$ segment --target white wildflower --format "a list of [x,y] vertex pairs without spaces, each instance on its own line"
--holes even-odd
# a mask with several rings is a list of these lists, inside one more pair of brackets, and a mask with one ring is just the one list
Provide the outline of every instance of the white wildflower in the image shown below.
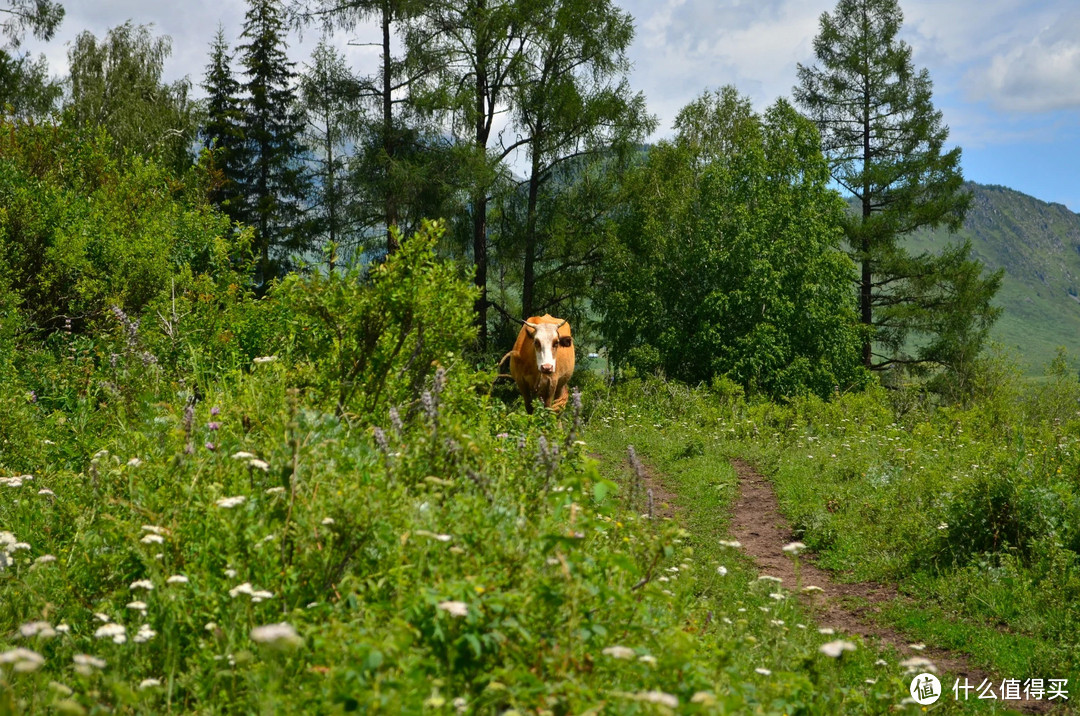
[[728,573],[728,569],[724,566],[718,566],[716,570],[719,575],[722,576],[726,576]]
[[292,625],[281,621],[281,623],[266,625],[254,628],[251,632],[250,638],[257,643],[264,644],[280,649],[298,647],[303,644],[303,640]]
[[139,690],[143,690],[154,687],[157,687],[161,685],[161,680],[154,678],[149,678],[142,680],[138,686]]
[[829,627],[818,628],[818,632],[823,635],[833,635],[835,632],[833,628]]
[[169,535],[169,530],[156,525],[142,525],[141,529],[146,532],[158,535]]
[[160,544],[164,543],[165,539],[161,535],[157,534],[148,534],[143,536],[140,542],[144,544]]
[[31,549],[31,545],[27,543],[23,542],[17,542],[11,546],[9,551],[12,552],[23,550],[27,550]]
[[253,359],[254,364],[264,364],[274,362],[277,360],[277,356],[261,356]]
[[231,568],[227,568],[224,572],[225,576],[230,579],[236,577],[237,571]]
[[930,660],[920,656],[916,656],[899,662],[899,665],[904,668],[909,673],[919,673],[925,671],[929,671],[933,673],[937,672],[936,666]]
[[882,659],[879,659],[875,661],[875,665],[880,666],[888,666],[888,662]]
[[130,590],[143,589],[150,591],[154,590],[154,586],[151,580],[147,579],[137,580],[130,585]]
[[742,546],[740,542],[736,540],[719,540],[719,545],[721,546],[735,548],[739,548]]
[[55,626],[55,630],[59,633],[68,633],[70,630],[70,626],[63,622]]
[[909,648],[918,651],[922,651],[926,649],[926,644],[922,643],[917,643],[913,644],[908,644]]
[[19,633],[26,638],[39,637],[43,639],[51,638],[56,635],[56,631],[49,622],[43,621],[35,621],[24,624],[19,627]]
[[38,491],[38,495],[55,496],[55,493],[51,489],[43,488]]
[[86,654],[77,654],[73,656],[73,661],[75,665],[75,670],[82,675],[88,676],[92,674],[95,669],[104,669],[106,666],[106,661],[94,656]]
[[656,690],[645,692],[639,692],[634,696],[635,700],[662,705],[675,710],[678,706],[679,702],[677,696]]
[[772,581],[777,583],[781,583],[783,581],[782,578],[770,575],[762,575],[758,577],[758,581]]
[[702,691],[698,691],[693,694],[690,700],[691,703],[701,704],[705,706],[711,706],[716,704],[717,702],[716,696],[710,692]]
[[468,613],[468,606],[465,602],[459,601],[444,601],[437,604],[438,608],[447,612],[452,616],[459,617],[465,617]]
[[763,667],[759,667],[755,669],[755,672],[761,675],[768,676],[772,674],[771,670]]
[[835,640],[824,644],[819,647],[820,652],[831,658],[838,658],[846,651],[855,651],[857,647],[853,643],[843,640]]
[[240,594],[246,594],[250,596],[253,592],[252,586],[249,582],[245,582],[229,590],[230,596],[234,598]]
[[798,555],[802,550],[806,549],[806,545],[798,540],[793,542],[789,543],[782,548],[783,551],[794,555]]
[[126,605],[126,608],[143,612],[147,612],[148,606],[145,602],[141,601],[132,601]]
[[256,458],[252,458],[248,463],[250,467],[262,470],[263,472],[269,471],[270,467],[269,463],[260,459]]
[[651,655],[643,655],[638,658],[638,661],[651,665],[656,665],[657,661],[656,657]]
[[252,603],[258,603],[264,600],[273,598],[274,594],[271,592],[263,590],[257,590],[250,593]]
[[125,626],[114,623],[107,623],[96,630],[94,636],[99,639],[110,638],[117,644],[123,644],[127,641]]
[[204,625],[204,629],[209,632],[212,632],[218,628],[218,625],[214,622],[209,622]]
[[44,658],[41,654],[26,648],[19,647],[0,653],[0,664],[11,664],[15,672],[29,672],[37,670],[44,662]]
[[249,452],[245,451],[239,451],[231,455],[232,459],[245,460],[249,460],[257,456]]
[[242,495],[228,497],[217,500],[216,505],[225,509],[229,509],[244,503],[246,500],[246,496]]
[[281,486],[275,486],[265,490],[265,494],[269,495],[280,494],[285,492],[285,488]]
[[49,554],[45,554],[35,559],[34,563],[37,565],[45,564],[56,561],[56,556]]
[[185,584],[189,582],[189,579],[183,575],[177,574],[169,577],[166,581],[167,584]]
[[777,627],[786,625],[785,624],[784,620],[772,619],[774,620],[770,620],[770,624]]
[[632,659],[636,654],[632,648],[619,645],[616,645],[607,647],[602,650],[602,654],[618,659]]
[[95,613],[94,616],[100,621],[104,623],[108,623],[112,621],[112,618],[108,615],[104,613]]
[[158,634],[147,624],[142,624],[134,637],[135,643],[144,643],[154,638]]
[[824,592],[823,588],[815,585],[808,585],[803,587],[801,591],[805,593]]
[[782,593],[776,592],[769,595],[773,600],[782,601],[786,599],[786,595]]
[[335,524],[335,520],[331,517],[326,517],[321,520],[321,524],[324,525],[329,526]]
[[143,461],[137,457],[133,457],[127,461],[127,465],[133,467],[137,467],[141,465]]

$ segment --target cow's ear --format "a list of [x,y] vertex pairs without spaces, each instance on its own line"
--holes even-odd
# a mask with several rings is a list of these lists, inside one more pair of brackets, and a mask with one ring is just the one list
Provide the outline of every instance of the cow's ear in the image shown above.
[[572,336],[559,336],[559,344],[563,347],[572,347]]

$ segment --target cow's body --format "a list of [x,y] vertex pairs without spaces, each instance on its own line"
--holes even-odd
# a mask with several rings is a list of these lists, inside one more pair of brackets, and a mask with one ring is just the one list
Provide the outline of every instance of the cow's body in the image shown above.
[[541,399],[546,407],[559,411],[567,402],[569,393],[568,384],[575,368],[575,354],[569,322],[545,315],[528,319],[520,331],[512,351],[507,354],[510,358],[510,371],[523,397],[527,412],[531,414],[533,410],[532,401],[537,398]]

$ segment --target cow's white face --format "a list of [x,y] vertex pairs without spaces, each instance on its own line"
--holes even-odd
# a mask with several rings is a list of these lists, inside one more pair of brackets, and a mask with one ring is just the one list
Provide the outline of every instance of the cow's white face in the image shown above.
[[561,341],[568,342],[570,337],[560,337],[558,329],[561,324],[542,323],[544,324],[529,324],[531,336],[534,346],[537,368],[541,375],[553,375],[556,370],[556,354]]

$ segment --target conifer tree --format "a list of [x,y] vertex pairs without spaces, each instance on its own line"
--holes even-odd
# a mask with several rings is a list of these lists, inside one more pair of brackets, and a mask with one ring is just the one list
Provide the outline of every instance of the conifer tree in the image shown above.
[[224,29],[220,25],[217,34],[211,45],[211,53],[203,87],[208,95],[206,100],[207,116],[201,132],[204,147],[210,152],[210,166],[214,179],[210,194],[210,200],[234,220],[242,220],[245,215],[242,192],[244,169],[247,163],[247,149],[243,131],[244,115],[239,83],[233,76],[228,44],[224,36]]
[[965,243],[939,256],[910,256],[901,244],[902,236],[919,229],[943,226],[955,231],[961,225],[971,197],[962,190],[961,148],[945,149],[948,131],[932,102],[932,83],[926,69],[914,70],[910,47],[897,37],[903,18],[897,0],[840,0],[833,14],[823,13],[814,46],[819,65],[798,67],[799,84],[793,91],[797,102],[818,127],[834,181],[853,197],[857,211],[845,221],[845,235],[853,257],[861,269],[859,281],[859,315],[866,329],[862,350],[863,364],[871,369],[932,364],[955,367],[970,363],[998,312],[989,303],[1000,283],[1000,273],[983,278]]
[[294,65],[287,57],[283,13],[279,0],[250,0],[241,36],[247,41],[239,47],[246,80],[242,85],[245,95],[245,105],[243,129],[250,159],[246,168],[244,186],[246,220],[255,230],[255,248],[258,255],[257,278],[265,282],[285,271],[291,255],[311,248],[311,238],[303,224],[303,204],[308,187],[301,141],[303,119],[296,99]]

